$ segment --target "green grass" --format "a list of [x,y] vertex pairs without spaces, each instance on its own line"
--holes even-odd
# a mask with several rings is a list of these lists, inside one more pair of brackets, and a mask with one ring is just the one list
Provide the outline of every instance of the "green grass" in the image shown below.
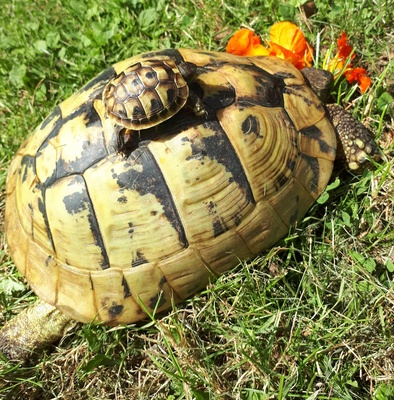
[[11,399],[247,399],[394,399],[394,296],[393,292],[394,252],[393,109],[394,75],[392,22],[394,18],[394,0],[317,2],[318,12],[307,20],[295,2],[251,1],[180,0],[176,2],[133,0],[111,0],[100,6],[94,1],[55,0],[17,1],[3,0],[0,18],[0,231],[0,326],[35,299],[9,258],[3,235],[4,188],[7,166],[21,142],[56,105],[110,64],[140,52],[167,47],[186,47],[223,50],[230,35],[244,23],[264,35],[275,20],[290,19],[302,27],[311,43],[315,45],[319,34],[320,59],[344,29],[358,54],[357,63],[366,67],[373,80],[373,87],[363,96],[343,82],[336,86],[335,97],[376,133],[385,155],[384,163],[360,177],[341,175],[302,221],[273,249],[227,273],[204,291],[172,311],[144,324],[113,328],[89,325],[80,326],[29,364],[16,366],[0,358],[0,398]]

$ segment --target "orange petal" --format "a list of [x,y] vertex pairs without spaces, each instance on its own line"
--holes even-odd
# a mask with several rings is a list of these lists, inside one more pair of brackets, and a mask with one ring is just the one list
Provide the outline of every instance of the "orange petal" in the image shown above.
[[270,54],[275,56],[286,60],[292,63],[296,68],[301,69],[305,67],[306,66],[304,61],[302,57],[301,57],[297,54],[275,43],[270,42],[269,44],[271,50]]
[[324,62],[323,67],[333,73],[336,79],[339,75],[343,75],[347,76],[352,70],[352,65],[350,61],[355,57],[352,46],[347,43],[347,35],[343,30],[341,36],[337,41],[338,52],[333,58],[327,59],[327,54]]
[[359,85],[361,93],[364,93],[370,86],[372,82],[370,78],[368,76],[364,75],[359,78]]
[[338,53],[334,58],[332,58],[327,62],[329,63],[325,63],[324,68],[331,72],[334,76],[335,80],[339,75],[346,75],[351,69],[352,71],[351,64],[347,64],[347,60],[339,57]]
[[276,22],[270,29],[270,41],[280,45],[288,50],[292,51],[298,54],[304,52],[307,47],[305,38],[301,30],[294,24],[290,22]]
[[[338,49],[338,57],[342,58],[346,58],[345,59],[349,57],[353,50],[352,46],[350,46],[347,42],[347,35],[343,30],[341,36],[337,41]],[[353,59],[355,55],[353,53],[352,57]]]
[[262,45],[260,39],[252,30],[246,29],[242,29],[236,32],[230,39],[225,50],[229,53],[244,56],[253,56],[270,55],[279,57],[287,60],[293,63],[296,67],[300,69],[306,66],[310,66],[313,55],[313,50],[307,42],[302,32],[296,25],[289,22],[278,22],[273,25],[270,30],[270,34],[271,40],[268,44],[270,48],[268,49]]
[[270,29],[270,44],[276,44],[293,53],[293,55],[284,57],[290,61],[293,59],[297,60],[301,59],[301,62],[292,63],[298,68],[301,67],[310,66],[313,55],[313,50],[308,43],[302,31],[293,23],[286,21],[275,23]]
[[263,47],[259,38],[254,32],[248,29],[241,29],[234,34],[230,39],[228,43],[226,48],[226,52],[237,55],[242,55],[240,56],[249,55],[251,49],[259,48],[259,45]]
[[371,84],[371,80],[367,75],[367,71],[363,68],[353,68],[355,69],[351,69],[346,75],[346,78],[350,84],[357,82],[360,88],[361,93],[363,93],[368,89]]
[[262,45],[260,45],[253,47],[249,48],[247,54],[244,55],[251,56],[265,56],[270,55],[270,51]]

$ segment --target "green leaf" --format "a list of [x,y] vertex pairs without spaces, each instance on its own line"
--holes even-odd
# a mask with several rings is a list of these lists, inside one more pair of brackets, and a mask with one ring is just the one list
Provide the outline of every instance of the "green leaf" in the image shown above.
[[138,22],[140,26],[141,29],[144,30],[148,29],[155,20],[156,20],[157,16],[156,9],[152,8],[148,8],[140,12],[138,16]]
[[373,288],[370,282],[366,281],[362,281],[357,284],[357,287],[361,294],[362,293],[369,293]]
[[38,31],[39,27],[39,26],[38,22],[34,22],[34,21],[32,22],[26,22],[24,25],[27,31]]
[[394,400],[394,386],[390,384],[381,383],[376,390],[375,394],[373,398],[375,400]]
[[284,20],[293,20],[295,15],[296,8],[291,4],[287,4],[281,3],[279,5],[279,13]]
[[90,39],[86,36],[82,34],[80,36],[81,42],[84,47],[90,47],[92,43]]
[[46,42],[49,48],[57,48],[60,40],[60,34],[57,32],[49,32],[46,37]]
[[20,292],[25,290],[26,288],[24,284],[18,281],[12,279],[8,277],[6,277],[0,281],[0,292],[4,292],[6,295],[10,295],[15,292]]
[[351,227],[352,226],[351,219],[350,215],[347,212],[343,211],[341,213],[342,219],[345,225],[349,227]]
[[35,95],[35,99],[41,102],[45,100],[47,92],[45,84],[41,84],[37,90],[36,89]]
[[267,400],[269,397],[261,391],[258,391],[254,389],[245,389],[242,393],[243,396],[242,399],[247,400]]
[[86,363],[81,369],[86,373],[92,372],[93,370],[99,366],[110,366],[119,364],[119,361],[113,358],[103,354],[97,354]]
[[334,181],[327,185],[327,186],[326,190],[329,191],[335,189],[340,186],[341,182],[339,178],[337,176]]
[[355,262],[360,266],[365,269],[369,272],[371,273],[375,270],[376,266],[376,263],[374,259],[369,257],[365,257],[361,254],[355,251],[351,251],[350,254]]
[[61,47],[58,53],[58,58],[62,60],[64,59],[66,53],[66,49],[65,47]]
[[88,347],[90,351],[95,352],[97,353],[101,351],[101,346],[102,342],[98,336],[98,334],[95,330],[91,330],[88,324],[83,327],[83,333],[84,337],[88,343]]
[[44,40],[37,40],[34,44],[34,46],[38,52],[42,53],[48,53],[47,48],[47,42]]
[[329,198],[329,191],[330,191],[337,188],[341,183],[340,179],[337,177],[335,180],[328,185],[327,186],[325,191],[321,194],[317,200],[316,200],[318,204],[323,204],[327,202]]
[[327,16],[330,20],[336,20],[338,17],[343,11],[343,10],[340,6],[336,5],[334,5],[331,9]]
[[194,399],[197,400],[209,400],[211,398],[209,394],[210,393],[199,391],[193,390]]
[[86,9],[86,5],[82,2],[75,0],[71,0],[69,3],[70,8],[78,15],[85,15]]
[[94,4],[93,6],[86,11],[86,18],[90,20],[92,17],[99,16],[99,8],[97,4]]
[[326,191],[324,191],[318,198],[316,201],[318,204],[325,204],[329,199],[329,193]]
[[353,380],[352,381],[348,380],[346,383],[351,386],[357,388],[359,387],[357,386],[359,386],[357,381]]
[[392,261],[388,259],[385,264],[386,267],[389,272],[394,272],[394,263]]
[[12,85],[18,88],[22,87],[23,85],[23,78],[25,77],[26,73],[26,66],[23,64],[15,64],[9,73],[9,79]]
[[381,94],[382,95],[378,98],[377,103],[378,107],[380,110],[384,110],[384,109],[392,106],[394,101],[392,96],[387,92],[385,92]]

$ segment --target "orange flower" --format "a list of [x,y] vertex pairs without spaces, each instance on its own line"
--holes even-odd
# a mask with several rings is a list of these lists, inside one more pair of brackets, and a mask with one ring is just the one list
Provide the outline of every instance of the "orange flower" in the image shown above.
[[341,37],[337,40],[338,52],[333,58],[329,58],[329,53],[326,54],[326,57],[323,63],[323,68],[332,72],[335,78],[339,77],[340,75],[344,75],[350,84],[356,83],[359,85],[361,93],[363,93],[368,89],[371,84],[371,79],[367,75],[365,68],[353,68],[351,61],[356,57],[352,47],[347,42],[347,36],[345,32],[342,32]]
[[352,60],[355,56],[354,52],[352,55],[353,50],[352,46],[350,46],[347,42],[347,36],[346,34],[343,30],[341,36],[337,41],[338,49],[338,54],[340,58],[345,59],[351,55]]
[[289,61],[299,69],[311,65],[313,51],[307,42],[301,30],[295,25],[289,22],[278,22],[273,25],[270,30],[270,39],[267,43],[268,48],[263,46],[258,36],[252,31],[248,29],[242,29],[236,32],[229,41],[225,51],[234,54],[248,56],[267,55],[276,56]]
[[230,39],[228,43],[226,48],[226,52],[237,55],[245,56],[249,56],[268,55],[269,51],[262,45],[260,39],[252,30],[246,29],[241,29],[234,34]]
[[361,93],[363,93],[368,89],[371,84],[371,80],[367,75],[367,71],[363,68],[355,68],[348,71],[350,72],[346,74],[346,78],[350,84],[357,82],[360,88]]
[[351,68],[350,60],[355,57],[352,46],[348,45],[347,40],[347,36],[344,31],[341,36],[337,41],[338,51],[335,57],[328,59],[329,53],[326,54],[326,57],[323,63],[323,68],[333,73],[334,77],[336,78],[340,75],[346,74]]
[[289,61],[299,69],[301,69],[307,66],[311,66],[313,55],[313,49],[308,43],[303,33],[295,24],[286,21],[275,23],[270,29],[270,41],[268,44],[272,50],[271,54]]

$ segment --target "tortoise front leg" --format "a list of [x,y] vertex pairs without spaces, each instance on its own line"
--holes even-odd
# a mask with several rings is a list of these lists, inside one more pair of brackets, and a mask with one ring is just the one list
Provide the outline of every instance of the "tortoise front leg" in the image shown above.
[[380,152],[376,144],[374,134],[356,119],[352,115],[337,104],[327,104],[326,108],[336,132],[337,136],[337,161],[349,169],[354,171],[361,170],[368,165],[368,158],[378,161],[380,160]]

